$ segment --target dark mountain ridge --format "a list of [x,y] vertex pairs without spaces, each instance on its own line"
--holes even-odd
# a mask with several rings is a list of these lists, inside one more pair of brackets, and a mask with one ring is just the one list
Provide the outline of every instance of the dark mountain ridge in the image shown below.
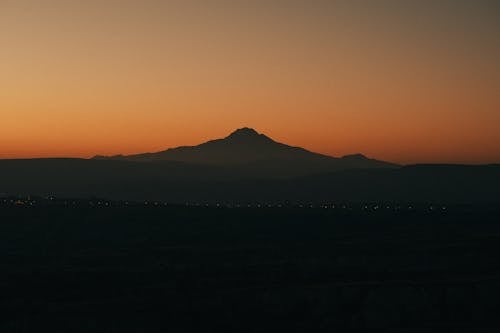
[[246,202],[281,201],[285,200],[306,202],[349,201],[432,201],[462,203],[477,202],[500,203],[500,165],[434,165],[430,164],[403,166],[367,158],[359,153],[337,158],[311,152],[299,147],[293,147],[275,141],[249,128],[243,128],[222,139],[212,140],[197,146],[175,148],[156,153],[83,159],[60,158],[36,159],[0,160],[0,194],[27,195],[54,195],[64,197],[86,197],[97,196],[112,199],[141,200],[163,200],[171,202],[197,201],[202,202]]
[[121,160],[141,162],[172,161],[210,165],[227,166],[233,167],[246,165],[257,170],[277,169],[281,167],[289,169],[291,163],[293,163],[294,175],[298,175],[317,172],[331,171],[352,168],[378,168],[397,167],[396,164],[370,159],[361,154],[349,155],[341,158],[337,158],[309,151],[303,148],[291,146],[277,142],[251,128],[245,127],[235,131],[225,138],[212,140],[196,146],[183,146],[154,153],[150,153],[130,155],[119,155],[107,157],[103,156],[97,156],[93,159],[102,159]]

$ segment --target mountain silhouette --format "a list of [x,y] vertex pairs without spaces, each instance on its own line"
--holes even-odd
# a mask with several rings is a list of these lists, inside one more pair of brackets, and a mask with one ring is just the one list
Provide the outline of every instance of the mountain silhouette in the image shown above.
[[97,156],[93,159],[101,159],[122,160],[140,162],[169,161],[210,165],[238,167],[243,169],[248,168],[265,175],[266,171],[278,174],[297,175],[318,172],[355,168],[383,168],[396,167],[396,164],[370,159],[361,154],[350,155],[338,158],[312,152],[300,147],[296,147],[277,142],[251,128],[245,127],[236,130],[225,138],[212,140],[196,146],[183,146],[154,153],[137,154],[125,156],[121,155],[107,157]]
[[304,202],[322,202],[338,200],[357,201],[399,201],[467,203],[471,202],[498,203],[500,199],[500,165],[467,166],[459,165],[425,165],[403,166],[368,158],[360,153],[339,157],[331,157],[281,143],[250,128],[242,128],[221,139],[212,140],[196,146],[184,146],[153,153],[109,157],[97,156],[91,159],[61,158],[0,160],[0,194],[11,194],[71,197],[88,197],[95,196],[113,199],[140,200],[165,200],[171,202],[254,202],[286,200]]

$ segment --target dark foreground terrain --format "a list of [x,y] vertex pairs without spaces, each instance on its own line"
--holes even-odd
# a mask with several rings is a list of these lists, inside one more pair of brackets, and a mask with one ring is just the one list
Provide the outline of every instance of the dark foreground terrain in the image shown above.
[[26,207],[11,204],[0,206],[0,332],[355,332],[382,329],[386,332],[498,332],[500,300],[500,213],[495,206],[467,207],[459,206],[407,209],[382,206],[321,208],[279,207],[269,208],[163,207],[149,205],[123,206],[54,205]]

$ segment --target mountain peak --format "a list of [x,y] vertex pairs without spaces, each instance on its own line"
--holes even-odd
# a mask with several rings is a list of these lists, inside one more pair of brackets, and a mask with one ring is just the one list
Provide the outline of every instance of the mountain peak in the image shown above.
[[254,143],[266,143],[273,142],[273,140],[263,134],[258,133],[257,131],[252,128],[247,127],[243,127],[234,131],[230,135],[225,138],[226,141],[237,143],[247,143],[245,144]]
[[242,127],[244,128],[240,128],[232,132],[228,137],[228,138],[241,137],[253,137],[261,135],[258,132],[252,128],[246,127]]

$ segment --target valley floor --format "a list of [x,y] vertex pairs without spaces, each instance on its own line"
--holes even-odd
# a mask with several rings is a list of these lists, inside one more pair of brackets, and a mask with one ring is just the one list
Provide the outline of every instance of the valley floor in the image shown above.
[[379,211],[284,208],[278,209],[195,207],[71,207],[58,205],[35,207],[0,206],[0,259],[2,270],[0,277],[0,332],[281,332],[361,332],[382,329],[387,332],[497,332],[500,325],[497,314],[500,303],[500,212],[494,207],[470,207],[435,211]]

